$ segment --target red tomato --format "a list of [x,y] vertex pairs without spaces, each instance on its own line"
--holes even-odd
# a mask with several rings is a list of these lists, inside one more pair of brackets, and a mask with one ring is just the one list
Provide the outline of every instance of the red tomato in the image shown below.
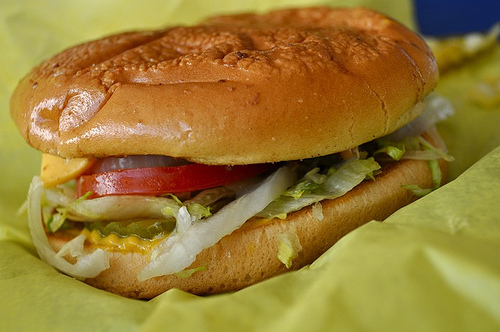
[[146,195],[155,196],[169,193],[175,194],[206,189],[223,185],[249,178],[276,167],[271,164],[240,165],[232,166],[220,166],[196,164],[189,164],[187,165],[168,167],[153,167],[126,169],[83,175],[77,181],[77,192],[78,198],[88,192],[92,192],[91,198],[109,195]]

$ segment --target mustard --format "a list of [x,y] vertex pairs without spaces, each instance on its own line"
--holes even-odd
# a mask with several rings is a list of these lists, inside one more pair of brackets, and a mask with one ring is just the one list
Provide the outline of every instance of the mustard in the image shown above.
[[132,235],[125,237],[121,237],[113,233],[103,237],[99,231],[95,230],[91,231],[85,228],[80,232],[85,236],[88,242],[96,246],[105,248],[110,251],[131,252],[145,254],[150,252],[157,244],[165,238],[149,239],[145,239]]

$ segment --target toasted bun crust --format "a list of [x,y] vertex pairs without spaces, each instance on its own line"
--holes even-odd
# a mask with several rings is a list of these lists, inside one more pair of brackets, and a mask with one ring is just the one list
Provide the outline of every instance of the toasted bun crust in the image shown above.
[[[376,181],[365,181],[354,189],[338,199],[322,201],[323,220],[316,219],[310,206],[291,214],[284,220],[275,219],[263,225],[254,219],[249,221],[244,227],[223,238],[215,245],[201,252],[194,263],[188,269],[205,266],[206,270],[200,271],[187,278],[180,278],[174,275],[158,277],[141,282],[137,281],[137,274],[148,261],[145,254],[114,252],[110,261],[110,267],[95,278],[85,280],[89,285],[128,297],[137,298],[152,298],[171,288],[177,288],[200,295],[234,291],[271,277],[288,271],[284,264],[278,260],[278,235],[290,231],[296,233],[303,249],[292,263],[291,269],[297,269],[311,263],[343,236],[354,229],[371,220],[382,220],[398,209],[416,199],[411,191],[401,188],[401,184],[418,184],[424,188],[432,187],[432,182],[429,167],[426,161],[406,160],[385,165],[382,173],[376,177]],[[51,234],[48,239],[57,250],[68,240]],[[445,173],[447,165],[443,160],[440,165]],[[95,250],[95,246],[87,246],[88,251]]]
[[27,143],[43,152],[68,158],[94,156],[133,155],[155,154],[172,156],[208,164],[244,164],[299,159],[334,153],[354,147],[393,131],[415,118],[419,112],[411,108],[433,89],[438,77],[436,62],[428,47],[421,38],[390,18],[367,9],[308,8],[276,11],[263,15],[248,14],[213,18],[195,27],[175,27],[157,31],[123,33],[73,47],[42,63],[20,82],[11,100],[11,113]]

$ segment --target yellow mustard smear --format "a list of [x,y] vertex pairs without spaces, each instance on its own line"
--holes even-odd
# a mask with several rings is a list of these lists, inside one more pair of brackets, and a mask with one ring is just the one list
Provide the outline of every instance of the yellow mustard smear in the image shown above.
[[85,228],[81,232],[86,238],[89,243],[96,246],[105,248],[112,251],[129,252],[140,253],[145,254],[150,252],[153,247],[154,247],[166,237],[153,239],[144,239],[137,236],[131,235],[127,237],[121,237],[115,234],[111,234],[104,237],[96,230],[91,231]]
[[[84,227],[81,232],[86,238],[87,241],[92,245],[100,247],[110,251],[127,252],[131,252],[145,254],[150,253],[154,247],[171,234],[170,232],[161,237],[153,239],[144,239],[140,237],[132,235],[126,237],[122,237],[112,233],[104,237],[99,231],[95,230],[91,231]],[[239,230],[248,230],[269,224],[276,221],[276,219],[252,218],[241,226]]]

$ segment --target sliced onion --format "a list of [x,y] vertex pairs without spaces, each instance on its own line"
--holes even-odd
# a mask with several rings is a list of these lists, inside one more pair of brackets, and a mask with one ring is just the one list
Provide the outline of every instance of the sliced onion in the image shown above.
[[97,161],[87,173],[97,173],[117,170],[122,169],[144,168],[149,167],[167,167],[184,165],[190,163],[185,160],[167,156],[155,155],[132,155],[134,156],[118,157],[108,157]]
[[227,205],[214,215],[206,220],[195,222],[187,227],[183,226],[181,232],[177,231],[161,242],[152,254],[152,259],[138,275],[138,280],[145,280],[153,277],[180,272],[190,265],[201,251],[216,244],[220,239],[236,230],[247,220],[260,211],[292,184],[295,179],[295,175],[291,168],[286,166],[279,169],[262,182],[258,187]]
[[[83,245],[79,245],[81,239],[76,239],[63,247],[63,251],[60,256],[52,247],[49,242],[43,227],[41,208],[42,197],[44,192],[43,184],[39,177],[35,176],[31,183],[28,195],[28,221],[33,242],[37,250],[40,257],[49,264],[61,271],[76,278],[82,279],[95,277],[105,270],[109,268],[109,254],[102,249],[98,249],[89,254],[83,253]],[[76,256],[76,263],[72,264],[62,257],[64,252]]]

